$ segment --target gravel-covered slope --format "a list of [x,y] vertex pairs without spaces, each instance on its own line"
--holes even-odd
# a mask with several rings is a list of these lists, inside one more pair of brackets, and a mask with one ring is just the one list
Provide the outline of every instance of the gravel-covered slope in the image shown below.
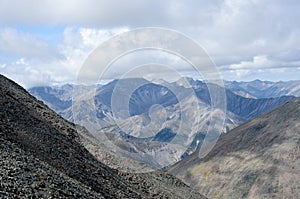
[[[140,193],[132,188],[127,182],[105,165],[101,163],[95,158],[81,145],[77,141],[79,137],[74,127],[72,129],[73,124],[68,123],[59,116],[49,109],[42,102],[36,101],[34,97],[30,96],[24,89],[2,76],[0,78],[0,102],[1,106],[0,119],[0,126],[1,138],[8,142],[12,143],[37,159],[42,163],[48,164],[53,171],[56,170],[62,174],[70,177],[79,183],[91,188],[91,190],[99,193],[99,194],[108,198],[135,198],[139,197]],[[60,184],[64,184],[63,179]],[[14,186],[18,186],[16,183]]]
[[300,198],[300,101],[300,97],[283,105],[278,108],[259,117],[235,129],[221,137],[212,151],[203,159],[199,159],[197,153],[195,153],[170,169],[170,172],[182,179],[191,186],[196,188],[209,198]]
[[[161,171],[152,171],[152,168],[150,168],[144,164],[134,160],[123,157],[103,149],[105,146],[94,137],[85,131],[80,131],[81,141],[86,148],[99,160],[112,168],[119,169],[118,174],[131,183],[135,188],[139,190],[146,195],[146,198],[170,198],[174,199],[179,198],[183,199],[192,198],[205,198],[204,196],[200,195],[197,191],[192,189],[185,184],[177,178],[171,175]],[[145,172],[147,173],[140,173]]]
[[29,197],[38,198],[57,198],[61,197],[66,198],[104,198],[102,194],[96,192],[86,185],[70,177],[46,163],[39,160],[29,153],[20,148],[15,144],[4,139],[0,138],[0,194],[0,198],[31,198]]

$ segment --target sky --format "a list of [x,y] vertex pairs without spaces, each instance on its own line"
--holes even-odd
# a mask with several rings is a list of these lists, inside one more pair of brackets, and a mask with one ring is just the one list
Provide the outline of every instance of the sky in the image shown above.
[[[188,1],[172,0],[161,1],[157,0],[148,1],[144,0],[117,1],[111,0],[25,0],[21,1],[13,0],[0,0],[0,73],[12,79],[26,88],[36,86],[61,84],[74,82],[82,65],[91,52],[104,42],[116,35],[138,28],[147,27],[158,27],[176,30],[194,40],[203,47],[216,65],[222,77],[227,80],[248,81],[256,79],[275,81],[299,80],[300,73],[300,1],[294,0],[210,0]],[[143,64],[148,54],[138,54],[119,61],[116,68],[135,63],[133,60],[140,59],[136,63]],[[149,53],[150,57],[163,64],[180,64],[171,56],[157,55]],[[187,70],[182,74],[194,75]]]

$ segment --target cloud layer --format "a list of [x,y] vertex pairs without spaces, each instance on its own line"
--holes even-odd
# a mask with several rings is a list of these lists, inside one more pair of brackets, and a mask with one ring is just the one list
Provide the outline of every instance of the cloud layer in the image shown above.
[[[153,26],[175,29],[196,40],[200,45],[204,47],[218,66],[225,79],[247,80],[261,78],[272,80],[283,80],[294,79],[300,76],[300,20],[300,2],[296,0],[281,1],[277,0],[248,0],[242,1],[238,0],[186,1],[173,0],[167,1],[150,1],[136,0],[130,1],[66,0],[62,1],[54,0],[37,1],[31,0],[18,1],[4,0],[0,2],[0,72],[13,78],[28,87],[36,85],[73,81],[83,61],[95,47],[113,35],[133,28]],[[46,26],[61,27],[61,39],[53,43],[44,38],[32,33],[30,29],[25,31],[19,28],[19,25],[37,28]],[[34,78],[35,74],[39,74]]]

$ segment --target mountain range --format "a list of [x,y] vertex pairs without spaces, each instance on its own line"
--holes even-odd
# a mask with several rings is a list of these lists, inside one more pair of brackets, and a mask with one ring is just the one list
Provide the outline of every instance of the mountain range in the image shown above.
[[[51,108],[68,120],[84,126],[99,140],[107,140],[107,137],[118,148],[118,152],[131,158],[149,164],[156,169],[165,167],[174,163],[194,152],[202,144],[211,122],[212,112],[211,100],[208,86],[205,82],[188,78],[183,78],[175,82],[168,82],[161,80],[159,84],[143,79],[130,79],[114,80],[104,85],[89,86],[81,87],[81,91],[75,98],[85,99],[77,107],[74,101],[74,93],[78,88],[74,85],[64,85],[60,87],[36,87],[29,89],[29,92],[37,98],[43,101]],[[273,89],[277,83],[267,82],[263,82],[258,80],[251,82],[225,82],[225,88],[215,85],[210,85],[216,93],[225,92],[227,105],[226,110],[219,110],[224,114],[214,113],[215,120],[221,120],[226,111],[225,128],[221,131],[225,133],[249,120],[282,104],[294,98],[295,96],[278,95],[270,98],[264,98],[258,93],[264,93],[267,88]],[[124,99],[130,94],[130,98],[127,105],[128,111],[127,115],[118,115],[120,119],[116,122],[116,115],[112,105],[114,92],[119,84],[123,86],[118,91],[118,96],[117,101],[123,103]],[[293,88],[290,85],[285,93],[294,93],[297,88],[296,83]],[[128,90],[132,85],[140,85],[131,94]],[[172,139],[177,138],[176,142],[172,143]],[[240,93],[243,87],[243,95]]]
[[245,82],[229,81],[225,81],[225,86],[232,91],[237,94],[250,98],[257,98],[255,99],[262,98],[278,97],[283,96],[293,96],[300,97],[300,80],[272,82],[270,81],[253,80],[255,81]]

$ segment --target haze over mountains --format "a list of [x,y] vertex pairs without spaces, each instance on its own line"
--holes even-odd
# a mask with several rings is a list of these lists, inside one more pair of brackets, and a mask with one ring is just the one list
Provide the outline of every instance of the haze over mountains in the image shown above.
[[[82,125],[89,129],[99,140],[102,140],[104,134],[117,146],[130,157],[133,159],[144,162],[155,168],[161,168],[167,166],[176,162],[190,154],[200,147],[205,137],[210,121],[211,109],[210,94],[207,86],[204,82],[189,78],[185,78],[171,83],[161,80],[159,84],[142,79],[123,79],[121,84],[125,87],[142,81],[143,86],[136,89],[132,94],[128,105],[129,111],[129,116],[125,117],[117,124],[115,122],[111,103],[114,90],[119,80],[115,80],[105,85],[97,86],[85,87],[81,97],[88,101],[86,104],[81,106],[75,114],[74,119],[74,107],[72,107],[72,93],[75,87],[74,85],[66,85],[59,87],[36,87],[29,89],[30,93],[39,99],[43,100],[46,104],[66,119]],[[298,88],[297,85],[287,87],[272,86],[278,83],[255,81],[246,83],[227,82],[225,91],[227,99],[227,108],[224,133],[255,117],[280,105],[295,97],[293,96],[284,96],[284,94],[295,93]],[[184,124],[182,129],[187,133],[176,143],[170,143],[175,136],[179,134],[178,129],[180,122]],[[274,92],[274,98],[263,98],[260,93],[265,93],[268,88]],[[180,104],[176,93],[186,94]],[[98,123],[96,131],[89,128],[90,123]],[[212,84],[216,92],[221,92],[223,88]],[[90,108],[94,103],[96,108],[96,113],[92,112]],[[177,143],[183,143],[187,141],[189,146],[183,146]],[[194,97],[189,95],[191,89],[195,93]],[[221,118],[222,114],[215,114],[215,117]],[[274,87],[278,88],[278,91],[274,91]],[[188,81],[188,86],[183,82]],[[159,151],[159,156],[154,154]],[[126,94],[126,89],[122,92]],[[189,129],[192,125],[193,129]]]
[[290,81],[282,82],[284,81],[275,82],[267,81],[256,80],[249,82],[245,82],[227,81],[225,82],[225,86],[232,91],[238,94],[246,97],[255,98],[267,98],[285,96],[293,96],[300,97],[300,81],[298,80]]
[[[279,98],[285,96],[289,96],[300,97],[300,81],[279,82],[275,82],[255,80],[256,81],[247,82],[225,81],[226,92],[229,104],[227,110],[246,120],[250,119],[281,104],[284,101],[289,100],[286,98],[280,99],[275,99],[263,108],[258,107],[266,102],[265,98]],[[130,102],[130,116],[139,115],[148,112],[152,104],[159,104],[165,107],[179,103],[175,96],[167,87],[175,87],[179,92],[184,92],[185,86],[181,80],[171,83],[163,81],[163,84],[157,84],[141,79],[141,81],[144,81],[148,84],[138,89],[133,94],[132,99]],[[34,87],[29,89],[30,93],[46,103],[50,107],[68,120],[73,120],[72,116],[68,114],[67,109],[72,106],[72,93],[75,86],[70,84],[67,84],[62,86],[48,87],[50,86]],[[107,113],[109,114],[111,107],[111,96],[118,80],[115,80],[105,85],[99,85],[86,88],[92,90],[96,88],[95,98],[95,102],[98,107],[101,102],[103,107],[100,111],[98,117],[101,119],[105,118]],[[194,80],[190,78],[184,78],[194,90],[199,100],[207,104],[210,104],[210,99],[209,92],[205,83],[199,80]],[[126,79],[121,83],[128,84],[135,81],[135,79]],[[260,101],[247,98],[264,99]],[[258,105],[257,109],[253,109],[254,104]],[[236,106],[241,106],[240,101],[244,107],[239,108]],[[165,96],[163,90],[168,91]]]

